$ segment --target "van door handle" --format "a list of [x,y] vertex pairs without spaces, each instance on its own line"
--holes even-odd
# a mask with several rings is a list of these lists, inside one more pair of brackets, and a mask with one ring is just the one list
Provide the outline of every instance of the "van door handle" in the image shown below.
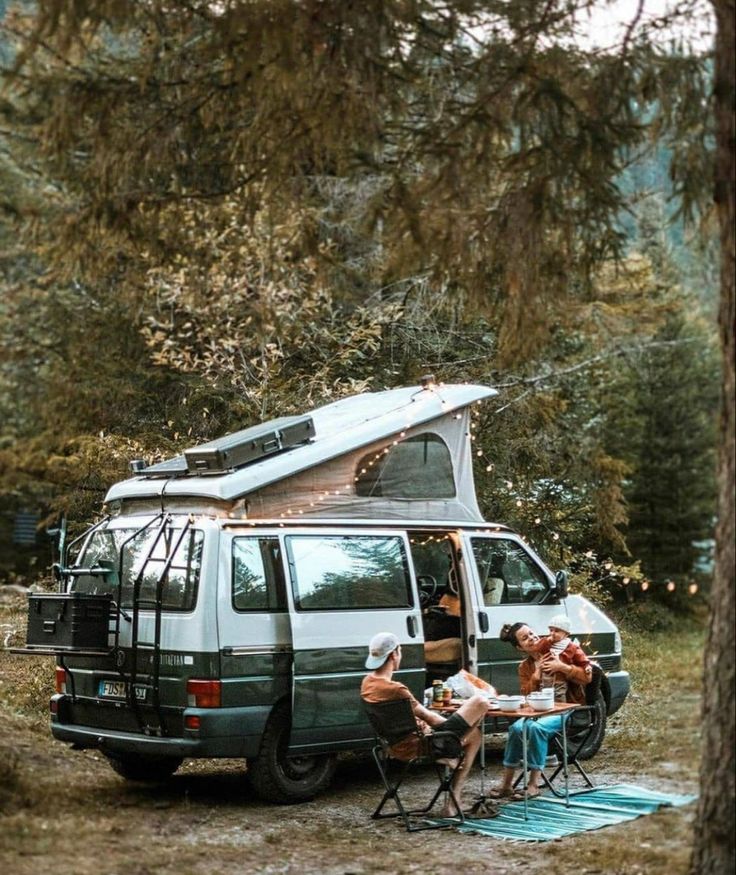
[[480,610],[478,614],[479,626],[480,630],[484,633],[488,632],[489,626],[488,616],[486,612]]
[[415,638],[417,634],[417,624],[416,619],[412,614],[407,617],[407,629],[409,637]]

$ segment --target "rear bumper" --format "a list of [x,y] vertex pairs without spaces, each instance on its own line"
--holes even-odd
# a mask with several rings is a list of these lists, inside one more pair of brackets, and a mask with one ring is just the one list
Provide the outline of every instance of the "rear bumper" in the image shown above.
[[609,672],[606,676],[608,683],[610,697],[608,705],[608,714],[611,715],[618,711],[628,695],[630,691],[630,677],[628,672],[624,671]]
[[81,748],[96,748],[104,752],[192,758],[215,757],[255,757],[258,753],[264,728],[272,706],[252,706],[247,708],[185,709],[182,717],[197,716],[200,720],[199,730],[184,729],[180,734],[164,736],[70,722],[62,697],[55,697],[61,700],[57,705],[57,714],[52,714],[51,729],[54,738]]

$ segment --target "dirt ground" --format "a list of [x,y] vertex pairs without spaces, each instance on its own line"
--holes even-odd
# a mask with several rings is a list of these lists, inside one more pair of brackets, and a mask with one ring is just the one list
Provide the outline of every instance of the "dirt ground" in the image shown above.
[[[0,650],[0,717],[4,731],[0,741],[0,871],[5,875],[178,875],[238,875],[242,873],[340,875],[371,873],[429,873],[453,870],[464,873],[569,872],[584,874],[687,873],[695,805],[669,809],[622,824],[547,843],[521,843],[461,834],[451,830],[407,834],[397,820],[371,821],[370,816],[382,793],[378,775],[369,755],[342,758],[331,790],[309,803],[279,807],[254,799],[243,780],[244,764],[236,760],[189,761],[167,783],[149,786],[127,783],[112,771],[101,754],[93,751],[77,752],[52,739],[43,712],[47,679],[53,672],[51,659],[12,656]],[[699,701],[696,681],[681,682],[668,702],[669,723],[656,728],[657,700],[671,682],[663,665],[656,680],[640,681],[640,688],[610,722],[603,749],[588,765],[597,784],[627,782],[674,793],[697,793]],[[499,774],[502,737],[488,736],[487,787]],[[20,698],[19,686],[28,687],[30,668],[39,685],[36,704]],[[430,774],[420,775],[411,786],[420,796],[430,789]],[[481,774],[476,767],[468,785],[468,799],[480,788]]]
[[[341,762],[331,791],[312,802],[293,806],[271,806],[251,797],[242,779],[243,765],[233,761],[189,762],[165,785],[149,786],[127,784],[114,774],[98,752],[73,752],[16,716],[3,715],[5,730],[12,733],[27,792],[27,800],[0,820],[0,870],[7,875],[34,875],[47,870],[59,875],[215,875],[219,873],[313,873],[343,875],[350,873],[437,872],[449,867],[464,872],[542,872],[552,867],[582,873],[684,873],[687,869],[693,806],[666,810],[625,824],[548,843],[516,843],[443,831],[408,835],[394,820],[374,822],[368,817],[381,794],[372,760],[352,756]],[[649,763],[645,770],[628,764],[626,756],[600,753],[591,764],[591,772],[599,783],[625,781],[671,792],[696,792],[695,773],[672,762]],[[497,773],[500,761],[500,740],[491,737],[487,781]],[[429,787],[429,777],[420,776],[412,788]],[[471,777],[470,791],[480,787],[480,772]]]

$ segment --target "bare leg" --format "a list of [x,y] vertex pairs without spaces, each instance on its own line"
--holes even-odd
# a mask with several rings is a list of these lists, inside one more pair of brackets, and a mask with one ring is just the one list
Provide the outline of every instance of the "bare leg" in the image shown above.
[[[480,748],[482,739],[480,724],[488,709],[488,703],[485,697],[481,695],[475,695],[462,704],[457,712],[472,728],[463,736],[464,759],[454,776],[452,784],[453,794],[462,808],[462,795],[467,778]],[[448,800],[442,810],[442,816],[446,817],[456,815],[453,804]]]
[[[479,751],[482,740],[480,727],[474,727],[463,737],[464,757],[462,763],[455,773],[452,783],[452,790],[461,808],[463,804],[462,799],[465,783]],[[447,817],[457,815],[453,803],[449,799],[442,810],[442,816]]]
[[504,767],[502,771],[501,784],[489,792],[489,796],[492,798],[499,798],[510,797],[514,794],[513,787],[513,782],[515,771],[513,768],[508,767]]
[[529,778],[527,786],[527,794],[530,798],[538,796],[540,793],[539,783],[541,775],[541,770],[535,769],[530,769],[529,774]]

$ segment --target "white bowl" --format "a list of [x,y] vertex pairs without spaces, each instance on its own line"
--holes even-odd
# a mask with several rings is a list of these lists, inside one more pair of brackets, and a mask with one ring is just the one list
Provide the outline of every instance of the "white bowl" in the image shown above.
[[520,710],[525,700],[524,696],[499,696],[496,701],[502,711],[513,712]]
[[538,695],[530,694],[527,698],[527,702],[532,709],[536,711],[543,711],[550,710],[554,705],[554,695]]

